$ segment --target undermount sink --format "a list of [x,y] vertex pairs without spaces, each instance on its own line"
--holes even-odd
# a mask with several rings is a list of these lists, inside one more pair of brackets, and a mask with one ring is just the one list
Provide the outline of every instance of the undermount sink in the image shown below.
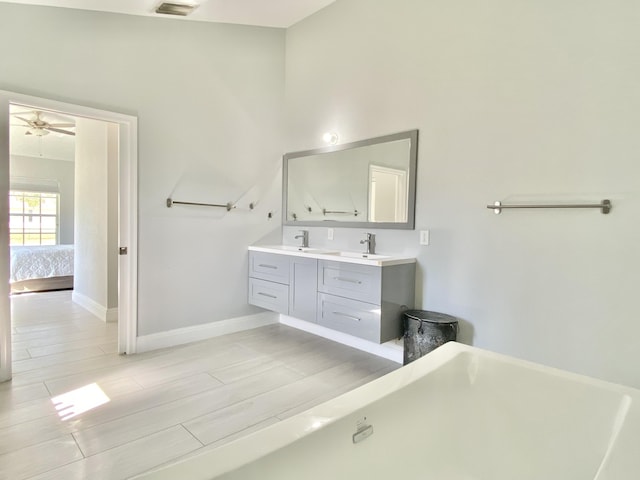
[[388,255],[370,254],[366,253],[352,252],[341,251],[339,252],[334,252],[331,254],[343,257],[352,258],[357,258],[373,260],[384,260],[392,257]]

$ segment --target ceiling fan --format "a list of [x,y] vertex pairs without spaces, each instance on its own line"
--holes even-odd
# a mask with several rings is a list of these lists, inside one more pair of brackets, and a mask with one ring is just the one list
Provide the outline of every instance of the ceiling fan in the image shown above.
[[[32,135],[40,137],[47,135],[52,132],[73,136],[75,136],[75,132],[63,129],[75,127],[75,123],[49,123],[41,118],[42,112],[40,111],[34,111],[32,112],[21,112],[12,114],[15,118],[25,123],[24,125],[12,125],[15,126],[28,128],[24,135]],[[33,114],[35,118],[29,119],[21,116],[29,113]]]

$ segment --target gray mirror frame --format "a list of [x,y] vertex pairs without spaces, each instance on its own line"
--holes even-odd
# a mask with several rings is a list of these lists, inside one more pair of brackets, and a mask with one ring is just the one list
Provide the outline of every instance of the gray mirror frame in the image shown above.
[[[282,221],[284,226],[298,226],[315,227],[385,229],[392,229],[415,230],[415,208],[417,173],[418,129],[403,132],[332,146],[309,150],[288,153],[283,156],[283,210]],[[340,151],[400,140],[410,139],[407,221],[405,222],[355,222],[331,220],[315,221],[298,221],[288,220],[288,163],[291,159]]]

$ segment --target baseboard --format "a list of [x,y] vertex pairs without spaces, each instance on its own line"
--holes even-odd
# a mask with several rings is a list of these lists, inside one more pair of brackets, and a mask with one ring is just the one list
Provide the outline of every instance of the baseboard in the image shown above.
[[84,308],[104,322],[110,322],[117,321],[118,315],[118,311],[117,307],[109,309],[90,298],[74,290],[72,293],[72,301]]
[[381,344],[370,342],[363,339],[334,330],[309,322],[285,315],[280,315],[280,323],[301,330],[332,340],[337,342],[390,360],[402,364],[403,362],[403,345],[402,341],[392,341]]
[[118,307],[114,307],[107,309],[105,322],[117,322],[118,320]]
[[153,350],[180,345],[210,338],[278,323],[278,314],[271,312],[265,312],[257,314],[229,319],[214,322],[171,330],[137,337],[136,348],[136,352],[140,353]]

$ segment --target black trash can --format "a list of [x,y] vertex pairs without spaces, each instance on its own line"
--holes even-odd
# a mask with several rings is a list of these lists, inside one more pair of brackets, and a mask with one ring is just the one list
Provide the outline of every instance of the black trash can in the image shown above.
[[403,364],[405,365],[425,355],[448,341],[455,341],[457,337],[458,327],[458,321],[454,316],[436,312],[421,310],[408,310],[403,312],[404,334],[404,360]]

